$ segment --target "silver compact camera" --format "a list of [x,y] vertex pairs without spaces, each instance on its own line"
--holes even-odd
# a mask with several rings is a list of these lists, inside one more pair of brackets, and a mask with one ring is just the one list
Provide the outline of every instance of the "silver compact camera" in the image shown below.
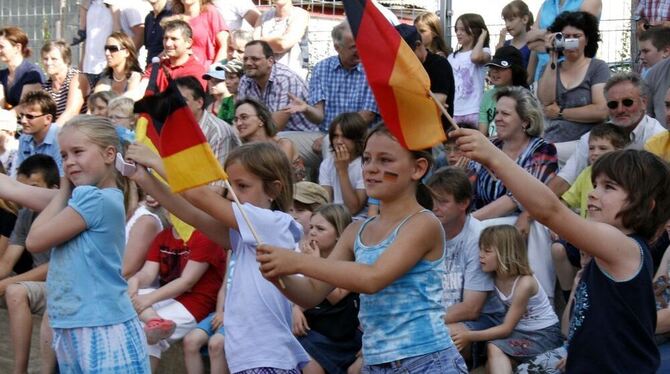
[[565,38],[562,33],[557,33],[553,41],[553,49],[559,52],[565,50],[574,50],[578,48],[579,44],[579,39],[575,38]]

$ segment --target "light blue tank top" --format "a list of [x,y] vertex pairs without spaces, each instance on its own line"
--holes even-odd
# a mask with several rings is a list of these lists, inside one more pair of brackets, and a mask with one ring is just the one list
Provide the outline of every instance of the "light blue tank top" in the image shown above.
[[[443,251],[442,257],[434,261],[421,260],[403,276],[375,294],[360,294],[360,307],[359,318],[363,331],[363,357],[366,365],[375,365],[444,350],[453,345],[443,318],[445,311],[441,304],[442,286],[442,276],[445,271]],[[355,240],[354,249],[356,262],[370,265],[376,262],[381,255],[394,241],[400,229],[413,215],[422,213],[433,214],[426,209],[408,216],[399,223],[390,235],[377,244],[368,246],[362,243],[361,235],[367,224],[377,217],[368,218],[361,226]]]
[[[561,5],[559,0],[545,0],[542,5],[539,11],[539,23],[538,25],[540,29],[547,29],[554,21],[559,14],[565,11],[579,11],[584,0],[567,0]],[[538,63],[535,72],[535,82],[539,82],[540,79],[545,67],[549,60],[549,55],[545,52],[537,52]]]

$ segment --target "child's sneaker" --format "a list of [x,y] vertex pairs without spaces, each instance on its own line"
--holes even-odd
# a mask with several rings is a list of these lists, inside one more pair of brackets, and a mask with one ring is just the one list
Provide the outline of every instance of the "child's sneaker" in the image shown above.
[[160,318],[152,318],[145,324],[144,329],[146,336],[148,345],[153,345],[157,343],[161,340],[165,339],[171,336],[174,332],[176,328],[176,324],[172,320],[168,320]]

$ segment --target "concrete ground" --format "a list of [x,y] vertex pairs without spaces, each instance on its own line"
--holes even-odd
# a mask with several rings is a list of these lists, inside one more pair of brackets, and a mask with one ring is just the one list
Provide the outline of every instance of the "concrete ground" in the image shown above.
[[[13,356],[11,339],[9,333],[9,324],[7,310],[0,307],[0,373],[11,373],[13,369]],[[163,354],[163,358],[159,367],[158,373],[164,374],[180,373],[184,373],[185,369],[181,344],[174,344],[168,351]],[[28,374],[39,373],[41,368],[39,356],[39,329],[41,321],[41,316],[33,316],[33,327],[30,360]]]

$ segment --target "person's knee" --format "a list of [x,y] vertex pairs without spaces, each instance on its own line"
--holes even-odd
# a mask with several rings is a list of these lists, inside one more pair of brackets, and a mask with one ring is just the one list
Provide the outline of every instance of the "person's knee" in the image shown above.
[[190,332],[184,337],[182,342],[184,351],[187,352],[199,352],[202,346],[207,342],[207,338],[206,334],[200,334],[197,329]]
[[551,250],[552,258],[556,261],[560,261],[567,260],[567,255],[566,250],[563,244],[559,243],[553,243],[551,246]]
[[12,284],[7,287],[5,294],[5,298],[8,308],[16,307],[22,305],[28,305],[29,301],[27,291],[25,287],[19,284]]
[[208,347],[208,351],[210,356],[218,356],[223,354],[224,352],[224,346],[225,340],[223,335],[219,334],[214,334],[209,340]]
[[488,344],[487,342],[487,355],[489,358],[494,357],[499,357],[500,355],[504,355],[504,352],[498,347],[494,344],[489,342]]

